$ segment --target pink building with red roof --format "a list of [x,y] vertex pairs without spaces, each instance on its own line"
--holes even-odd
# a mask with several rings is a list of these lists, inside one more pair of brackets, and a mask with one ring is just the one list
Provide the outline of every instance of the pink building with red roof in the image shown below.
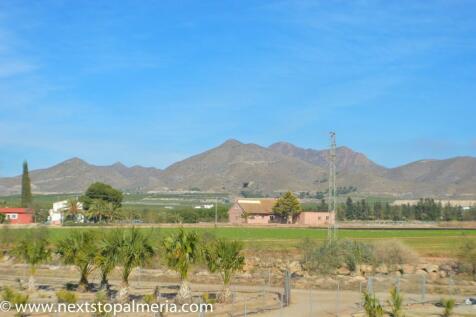
[[33,219],[33,210],[28,208],[0,208],[0,214],[4,214],[6,217],[6,222],[12,224],[31,224],[34,222]]

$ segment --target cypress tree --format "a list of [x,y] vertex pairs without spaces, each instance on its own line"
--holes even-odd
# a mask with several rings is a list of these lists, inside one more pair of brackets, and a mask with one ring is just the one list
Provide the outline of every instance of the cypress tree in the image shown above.
[[24,161],[23,164],[22,182],[21,199],[21,206],[25,208],[26,207],[31,207],[32,203],[31,182],[29,175],[28,166],[28,165],[27,161]]

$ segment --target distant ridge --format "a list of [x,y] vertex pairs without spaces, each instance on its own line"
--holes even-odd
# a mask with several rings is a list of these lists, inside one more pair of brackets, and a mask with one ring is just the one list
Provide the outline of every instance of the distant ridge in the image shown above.
[[[31,171],[32,187],[35,193],[56,193],[83,192],[91,182],[100,181],[126,191],[141,192],[164,190],[188,190],[195,188],[202,190],[222,191],[237,194],[244,192],[263,195],[270,194],[286,190],[315,192],[327,190],[327,150],[304,149],[287,142],[278,142],[266,147],[255,144],[245,144],[233,138],[216,147],[175,163],[163,170],[139,166],[128,167],[119,162],[106,166],[92,165],[79,158],[75,157],[48,168]],[[394,168],[386,168],[370,160],[363,154],[344,146],[337,149],[337,185],[343,187],[356,187],[358,193],[369,195],[386,195],[402,198],[434,197],[445,198],[457,197],[466,198],[476,198],[476,157],[458,157],[442,160],[421,160]],[[20,192],[20,176],[0,178],[0,195],[16,194]]]

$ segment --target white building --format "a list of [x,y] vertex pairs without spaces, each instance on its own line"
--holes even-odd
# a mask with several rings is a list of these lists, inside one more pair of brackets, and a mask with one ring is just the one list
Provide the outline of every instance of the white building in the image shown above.
[[[59,225],[63,223],[64,217],[65,212],[68,210],[68,203],[67,199],[62,201],[54,202],[53,204],[53,208],[49,210],[49,215],[48,220],[50,224]],[[77,209],[79,210],[83,210],[83,206],[81,202],[77,202]],[[84,218],[81,214],[80,216],[77,220],[80,222],[84,222]]]

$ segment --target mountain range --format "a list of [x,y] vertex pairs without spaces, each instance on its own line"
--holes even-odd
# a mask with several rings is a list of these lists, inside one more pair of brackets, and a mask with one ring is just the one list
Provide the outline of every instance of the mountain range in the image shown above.
[[[33,191],[37,193],[75,193],[84,191],[91,182],[101,181],[126,191],[139,192],[198,189],[204,191],[216,191],[237,194],[244,192],[265,195],[281,192],[286,190],[312,192],[322,192],[327,189],[328,169],[328,150],[305,149],[286,142],[279,142],[267,147],[254,144],[245,144],[235,140],[230,140],[209,150],[173,164],[165,169],[138,166],[128,167],[120,163],[107,166],[98,166],[90,164],[78,158],[72,158],[49,168],[30,171]],[[421,160],[394,168],[386,168],[372,161],[365,155],[346,147],[336,148],[337,186],[355,189],[357,193],[368,195],[383,195],[404,198],[429,197],[476,197],[476,157],[458,157],[442,160]],[[20,192],[21,176],[0,178],[0,195],[16,194]]]

